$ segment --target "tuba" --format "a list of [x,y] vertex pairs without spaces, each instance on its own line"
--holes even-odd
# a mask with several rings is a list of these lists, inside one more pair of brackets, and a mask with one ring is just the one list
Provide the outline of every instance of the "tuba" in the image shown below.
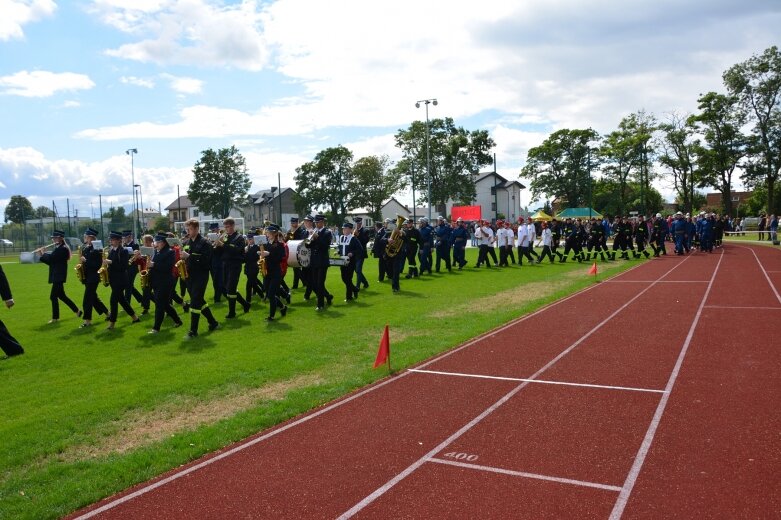
[[403,246],[403,242],[402,238],[404,234],[401,227],[406,218],[397,214],[396,227],[392,232],[389,238],[389,241],[385,249],[385,255],[388,257],[393,257],[397,256]]

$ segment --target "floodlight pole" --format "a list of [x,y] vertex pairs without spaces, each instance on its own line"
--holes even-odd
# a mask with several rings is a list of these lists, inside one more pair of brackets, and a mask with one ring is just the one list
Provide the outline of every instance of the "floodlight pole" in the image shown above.
[[429,119],[428,108],[429,104],[437,105],[438,103],[437,99],[434,98],[430,99],[420,100],[415,103],[416,108],[419,108],[421,103],[425,104],[426,120],[426,161],[427,167],[428,213],[429,223],[431,220],[431,181],[430,158],[430,142]]
[[[134,155],[138,153],[138,151],[136,148],[126,149],[126,154],[131,156],[131,181],[132,191],[131,193],[133,197],[132,200],[132,204],[135,205],[135,192],[134,169]],[[137,239],[136,220],[131,218],[133,230],[133,237]]]

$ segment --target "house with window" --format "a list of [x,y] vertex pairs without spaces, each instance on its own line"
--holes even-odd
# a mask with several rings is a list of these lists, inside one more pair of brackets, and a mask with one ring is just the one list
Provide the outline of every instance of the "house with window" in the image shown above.
[[262,226],[266,220],[279,225],[286,229],[289,225],[291,217],[301,217],[296,210],[294,198],[296,191],[290,187],[280,189],[276,187],[272,187],[269,189],[259,191],[250,195],[251,202],[244,209],[244,214],[247,227]]
[[[516,221],[521,215],[521,191],[526,187],[517,181],[512,181],[494,172],[476,174],[475,185],[476,195],[474,200],[469,205],[481,205],[481,218],[494,221],[497,217],[507,220]],[[446,205],[448,215],[452,213],[452,207],[458,204],[451,200]]]
[[[181,223],[191,218],[195,218],[202,222],[205,221],[217,221],[222,219],[202,212],[197,206],[192,203],[186,195],[179,197],[167,206],[165,209],[168,213],[169,222],[171,229],[179,230],[181,226],[176,226],[176,223]],[[238,208],[230,208],[229,216],[235,218],[244,218],[243,212]],[[248,226],[245,219],[245,227]]]

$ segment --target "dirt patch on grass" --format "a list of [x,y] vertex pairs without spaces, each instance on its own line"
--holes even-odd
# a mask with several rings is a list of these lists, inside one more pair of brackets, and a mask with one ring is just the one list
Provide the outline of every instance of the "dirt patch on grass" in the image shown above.
[[106,429],[112,433],[100,438],[95,445],[73,446],[57,457],[64,462],[72,462],[114,454],[121,454],[162,440],[180,432],[192,430],[202,425],[211,424],[253,407],[260,401],[283,399],[289,391],[319,384],[324,381],[319,374],[306,374],[284,381],[272,383],[259,387],[217,397],[206,401],[191,397],[180,397],[150,411],[132,411]]
[[552,281],[527,283],[489,296],[470,300],[429,314],[431,318],[445,318],[463,315],[467,312],[476,312],[485,313],[510,307],[519,307],[531,302],[551,295],[570,284],[570,280],[554,280]]

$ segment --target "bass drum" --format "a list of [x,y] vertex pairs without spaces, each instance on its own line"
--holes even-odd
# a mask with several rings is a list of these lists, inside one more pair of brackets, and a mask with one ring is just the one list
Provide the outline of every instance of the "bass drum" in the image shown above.
[[311,251],[304,242],[304,240],[294,240],[287,242],[288,250],[288,257],[287,262],[289,267],[297,267],[306,268],[310,266]]

